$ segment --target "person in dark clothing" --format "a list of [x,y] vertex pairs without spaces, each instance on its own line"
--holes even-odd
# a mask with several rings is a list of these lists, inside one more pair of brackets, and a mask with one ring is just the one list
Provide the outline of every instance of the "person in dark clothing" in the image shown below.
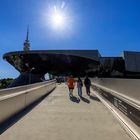
[[80,77],[78,77],[77,84],[78,92],[78,94],[81,98],[82,94],[82,91],[83,83]]
[[87,75],[84,81],[84,84],[86,88],[86,92],[89,97],[90,95],[90,90],[91,82],[89,78],[88,77]]

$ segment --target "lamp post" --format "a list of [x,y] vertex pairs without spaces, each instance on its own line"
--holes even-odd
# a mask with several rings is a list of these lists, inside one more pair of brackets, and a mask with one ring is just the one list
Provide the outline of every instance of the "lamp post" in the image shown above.
[[31,72],[36,68],[32,67],[29,72],[29,85],[31,82]]

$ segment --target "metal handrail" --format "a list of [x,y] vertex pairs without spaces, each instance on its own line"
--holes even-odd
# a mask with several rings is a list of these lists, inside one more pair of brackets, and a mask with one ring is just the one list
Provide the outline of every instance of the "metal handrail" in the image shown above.
[[125,102],[126,102],[139,110],[140,110],[140,101],[135,99],[131,98],[130,97],[123,94],[114,90],[108,88],[102,85],[92,82],[92,85],[97,87],[107,92],[108,92],[114,96],[118,97],[119,98]]
[[0,124],[7,119],[20,111],[37,100],[43,96],[44,96],[53,90],[56,86],[56,80],[50,80],[52,81],[47,81],[34,84],[22,86],[11,88],[0,90],[0,113],[1,111],[0,120]]

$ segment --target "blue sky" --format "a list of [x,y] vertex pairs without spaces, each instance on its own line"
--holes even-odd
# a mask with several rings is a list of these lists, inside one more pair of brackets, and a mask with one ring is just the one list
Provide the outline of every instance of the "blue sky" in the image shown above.
[[[30,28],[30,41],[32,50],[47,49],[98,49],[102,56],[120,56],[123,50],[127,50],[140,51],[140,0],[75,0],[0,0],[0,43],[1,47],[0,52],[0,78],[9,77],[17,77],[19,74],[15,69],[2,59],[2,55],[7,52],[11,51],[15,51],[22,50],[25,38],[27,25],[29,24]],[[67,13],[67,29],[61,31],[52,29],[50,24],[48,22],[48,18],[49,14],[48,9],[56,3],[56,7],[64,1],[65,3],[65,8],[61,11]]]

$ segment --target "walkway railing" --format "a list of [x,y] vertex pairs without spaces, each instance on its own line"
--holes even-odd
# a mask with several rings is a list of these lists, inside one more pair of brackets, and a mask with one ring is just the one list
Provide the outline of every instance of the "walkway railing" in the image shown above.
[[52,81],[48,81],[34,84],[23,86],[11,88],[0,90],[0,123],[1,123],[13,115],[17,113],[26,107],[31,104],[38,99],[52,91],[56,86],[56,81],[54,80],[50,80]]
[[96,97],[97,95],[108,108],[109,106],[110,110],[112,110],[123,125],[124,127],[125,125],[126,130],[130,132],[130,133],[134,138],[139,140],[140,138],[140,79],[126,79],[108,78],[94,78],[96,79],[92,79],[92,85],[94,90],[97,91]]
[[130,105],[138,109],[139,111],[140,109],[140,79],[125,79],[109,78],[100,78],[98,79],[94,79],[92,80],[92,84],[98,88],[109,93],[114,96],[117,97]]

